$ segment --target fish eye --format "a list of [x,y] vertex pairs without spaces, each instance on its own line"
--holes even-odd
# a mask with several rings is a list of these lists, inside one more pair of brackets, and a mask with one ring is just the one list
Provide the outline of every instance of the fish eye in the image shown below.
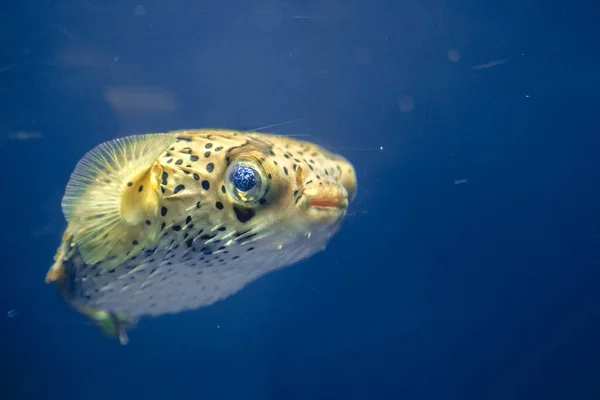
[[258,202],[265,192],[266,188],[262,178],[263,172],[261,167],[255,162],[251,160],[234,161],[229,167],[227,172],[226,187],[229,193],[238,201],[244,203],[251,203]]

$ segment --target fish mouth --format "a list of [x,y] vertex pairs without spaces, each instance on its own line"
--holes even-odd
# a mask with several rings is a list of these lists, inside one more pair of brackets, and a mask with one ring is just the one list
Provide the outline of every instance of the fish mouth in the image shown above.
[[347,209],[348,205],[348,201],[346,197],[329,197],[323,196],[325,197],[308,197],[308,203],[311,207],[315,208],[328,209]]
[[319,186],[306,187],[303,192],[309,206],[314,209],[329,210],[338,210],[342,211],[347,209],[349,204],[347,192],[341,185],[329,184],[317,185]]
[[308,207],[307,217],[321,223],[332,223],[344,216],[349,205],[348,194],[346,190],[343,186],[333,182],[321,182],[318,184],[309,185],[303,188],[302,194],[305,199],[305,203]]

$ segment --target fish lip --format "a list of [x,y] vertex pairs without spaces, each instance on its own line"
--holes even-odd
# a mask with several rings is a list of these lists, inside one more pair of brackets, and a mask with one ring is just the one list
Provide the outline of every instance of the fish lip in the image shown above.
[[339,209],[344,210],[348,208],[348,198],[328,197],[307,197],[308,203],[312,208],[321,209]]
[[321,185],[314,185],[307,187],[305,187],[302,193],[306,200],[306,201],[311,208],[324,211],[332,211],[334,210],[343,211],[347,209],[349,205],[348,195],[346,189],[341,185],[333,183],[328,183]]

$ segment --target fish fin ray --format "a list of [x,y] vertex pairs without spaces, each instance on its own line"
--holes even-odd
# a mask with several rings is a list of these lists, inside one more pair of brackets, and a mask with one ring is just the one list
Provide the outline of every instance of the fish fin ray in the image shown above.
[[160,156],[178,137],[173,134],[148,134],[130,136],[103,143],[90,151],[80,160],[71,176],[62,201],[62,210],[69,224],[68,228],[85,262],[91,265],[110,257],[106,268],[121,262],[136,249],[141,250],[145,242],[155,240],[158,235],[156,230],[144,226],[144,221],[156,215],[159,197],[157,176],[161,174],[161,167],[157,161]]

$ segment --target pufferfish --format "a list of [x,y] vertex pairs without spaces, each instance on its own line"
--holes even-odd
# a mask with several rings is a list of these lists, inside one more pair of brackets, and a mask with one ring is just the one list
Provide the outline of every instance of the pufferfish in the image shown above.
[[123,344],[128,343],[127,330],[143,316],[156,316],[204,307],[226,298],[267,273],[294,264],[322,250],[340,227],[357,190],[355,170],[349,161],[315,144],[278,135],[226,130],[181,130],[172,132],[129,136],[100,144],[79,161],[68,182],[61,205],[67,225],[52,265],[46,276],[46,282],[55,282],[62,297],[77,310],[92,319],[104,333],[117,338]]

